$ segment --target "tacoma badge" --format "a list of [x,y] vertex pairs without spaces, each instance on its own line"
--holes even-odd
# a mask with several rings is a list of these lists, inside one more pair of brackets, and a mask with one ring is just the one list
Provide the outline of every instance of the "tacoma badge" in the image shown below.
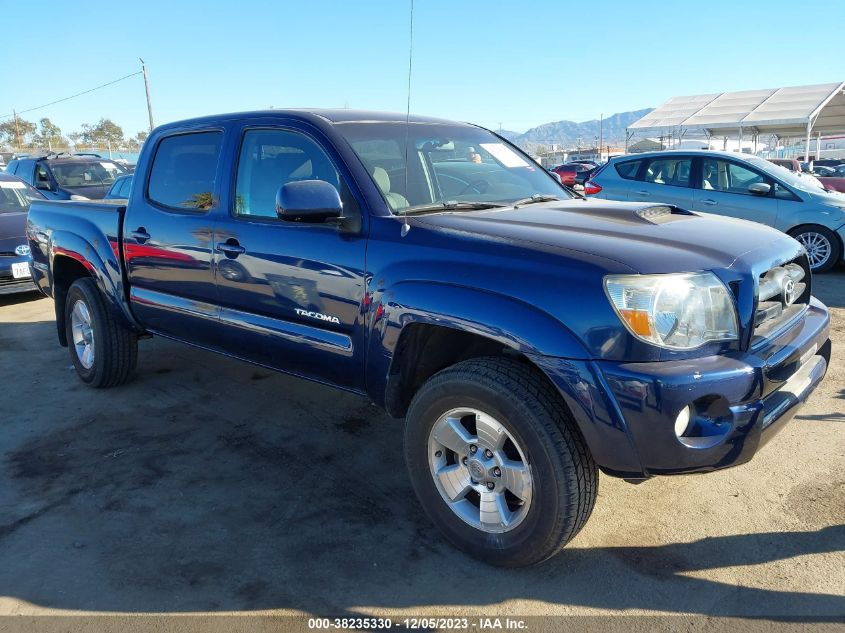
[[333,323],[340,324],[338,317],[324,314],[317,312],[309,311],[297,308],[295,311],[298,315]]

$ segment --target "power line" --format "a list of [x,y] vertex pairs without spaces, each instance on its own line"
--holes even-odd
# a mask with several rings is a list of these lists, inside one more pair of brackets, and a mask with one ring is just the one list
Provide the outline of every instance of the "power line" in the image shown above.
[[[23,110],[17,112],[18,115],[37,110],[66,101],[89,93],[114,84],[134,76],[142,74],[143,71],[137,71],[135,72],[120,78],[98,86],[75,94],[46,104]],[[13,118],[16,116],[14,112],[12,114],[4,115],[0,119],[6,119]]]

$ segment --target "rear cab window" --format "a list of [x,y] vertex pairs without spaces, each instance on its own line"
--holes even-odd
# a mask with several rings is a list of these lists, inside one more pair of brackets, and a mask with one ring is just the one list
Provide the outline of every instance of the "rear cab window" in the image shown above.
[[217,169],[220,157],[223,137],[222,130],[178,133],[163,138],[158,144],[150,172],[147,191],[147,197],[151,202],[170,209],[202,211],[207,211],[212,208],[214,200]]

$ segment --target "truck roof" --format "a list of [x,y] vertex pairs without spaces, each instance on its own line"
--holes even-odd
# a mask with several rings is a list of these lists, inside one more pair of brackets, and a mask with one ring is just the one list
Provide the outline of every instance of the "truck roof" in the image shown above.
[[[186,124],[195,124],[210,123],[226,120],[235,120],[247,118],[294,118],[305,120],[327,122],[331,124],[350,122],[406,122],[406,113],[398,113],[339,108],[333,109],[323,109],[293,108],[291,109],[277,109],[242,112],[212,115],[177,121],[159,126],[164,129],[174,126],[180,126]],[[430,123],[471,126],[471,124],[438,118],[411,114],[408,120],[412,123]]]

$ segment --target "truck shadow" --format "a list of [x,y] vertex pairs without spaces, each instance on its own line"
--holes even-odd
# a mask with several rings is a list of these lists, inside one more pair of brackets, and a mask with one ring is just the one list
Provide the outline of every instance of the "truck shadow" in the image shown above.
[[828,273],[813,276],[813,294],[817,297],[830,308],[845,308],[845,264],[840,264]]
[[[68,369],[65,349],[41,349],[44,338],[54,336],[53,323],[15,324],[20,348],[0,357],[0,381],[18,377],[16,397],[0,399],[0,419],[5,420],[0,449],[0,595],[55,609],[160,613],[294,609],[317,615],[370,612],[380,609],[421,609],[442,614],[454,608],[486,608],[516,599],[558,606],[765,618],[779,615],[801,621],[845,614],[845,597],[836,594],[837,579],[830,579],[831,593],[815,593],[757,576],[754,587],[739,584],[732,568],[845,551],[845,525],[813,530],[724,535],[681,543],[650,543],[640,534],[620,532],[606,545],[590,533],[592,523],[558,557],[533,569],[498,570],[462,555],[445,543],[420,511],[403,467],[401,427],[362,399],[160,340],[143,343],[138,378],[123,388],[95,392],[81,385]],[[813,493],[825,507],[843,508],[843,485],[834,480]],[[707,520],[676,507],[654,508],[655,514],[670,512],[678,524]],[[38,364],[26,350],[38,343]]]
[[13,306],[24,303],[28,303],[45,298],[37,289],[29,292],[4,295],[0,295],[0,307],[9,306]]

